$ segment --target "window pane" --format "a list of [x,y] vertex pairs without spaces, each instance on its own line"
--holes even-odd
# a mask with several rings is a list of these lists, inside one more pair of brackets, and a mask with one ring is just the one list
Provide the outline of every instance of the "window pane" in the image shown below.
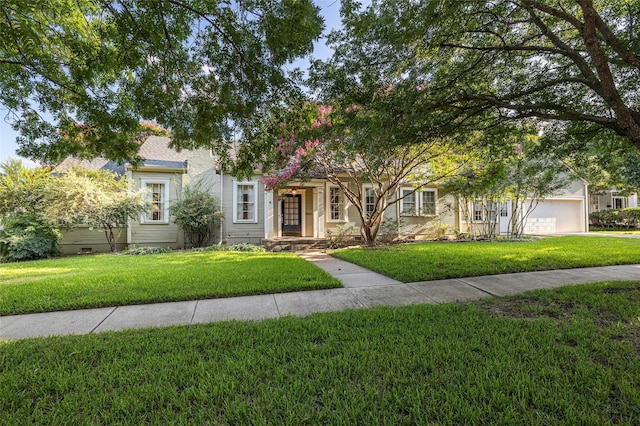
[[402,214],[407,215],[414,215],[416,211],[416,203],[415,201],[416,193],[411,190],[402,190]]
[[483,219],[483,205],[481,201],[475,201],[473,204],[473,220],[476,221],[482,221]]
[[373,212],[375,207],[376,197],[375,192],[373,188],[366,188],[365,191],[365,214],[369,214]]
[[255,221],[255,203],[254,205],[255,194],[254,185],[237,185],[236,191],[237,195],[237,215],[236,219],[242,221]]
[[146,220],[153,221],[164,221],[165,217],[164,205],[165,203],[164,197],[165,188],[165,184],[151,183],[146,185],[148,190],[151,207],[151,209],[146,215]]
[[343,210],[344,206],[343,202],[342,195],[338,187],[329,187],[329,200],[330,216],[330,220],[343,220]]
[[426,191],[422,193],[422,210],[424,215],[436,215],[436,200],[434,191]]

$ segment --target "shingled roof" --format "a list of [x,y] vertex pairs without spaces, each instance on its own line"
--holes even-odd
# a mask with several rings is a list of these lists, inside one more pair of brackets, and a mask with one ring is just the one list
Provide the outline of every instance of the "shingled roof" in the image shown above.
[[[156,167],[177,168],[186,169],[189,151],[178,152],[168,146],[171,140],[169,137],[149,136],[140,147],[139,154],[144,160],[140,167]],[[114,162],[103,157],[99,157],[92,160],[80,160],[69,156],[58,165],[59,169],[68,169],[74,166],[79,166],[95,170],[107,170],[124,175],[126,164]]]

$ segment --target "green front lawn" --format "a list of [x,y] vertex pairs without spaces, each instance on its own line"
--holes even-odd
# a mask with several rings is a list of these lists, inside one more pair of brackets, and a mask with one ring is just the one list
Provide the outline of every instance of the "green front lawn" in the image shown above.
[[102,255],[53,259],[29,262],[0,264],[0,311],[1,315],[132,304],[234,296],[341,287],[339,282],[314,265],[293,254],[255,253],[226,252],[175,253],[141,256]]
[[255,322],[230,322],[63,337],[31,339],[0,343],[0,424],[133,424],[475,424],[623,424],[640,424],[640,281],[577,286],[461,305],[452,304],[368,309]]
[[640,239],[632,239],[609,237],[566,236],[568,237],[552,237],[526,242],[428,242],[369,248],[345,249],[332,252],[334,256],[362,266],[404,282],[410,282],[459,277],[568,268],[640,263]]

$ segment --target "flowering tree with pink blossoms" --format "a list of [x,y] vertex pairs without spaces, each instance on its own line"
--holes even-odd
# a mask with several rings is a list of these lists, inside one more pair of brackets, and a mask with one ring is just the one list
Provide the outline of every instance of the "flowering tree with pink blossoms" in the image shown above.
[[[411,185],[414,193],[454,172],[456,165],[452,145],[447,140],[427,135],[416,135],[412,144],[398,144],[389,139],[387,132],[368,125],[376,117],[360,105],[341,105],[337,103],[330,106],[308,102],[298,109],[291,109],[272,124],[272,131],[278,135],[273,147],[261,161],[262,171],[267,175],[262,181],[267,189],[277,191],[294,181],[305,181],[311,176],[322,176],[338,187],[348,202],[356,208],[360,221],[360,234],[364,243],[370,245],[375,243],[386,209],[400,201],[399,187]],[[411,194],[404,192],[405,197]]]

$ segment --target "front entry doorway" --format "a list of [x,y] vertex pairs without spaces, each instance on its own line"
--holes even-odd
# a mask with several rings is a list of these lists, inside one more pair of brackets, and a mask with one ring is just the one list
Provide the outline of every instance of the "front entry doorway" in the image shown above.
[[282,236],[302,236],[302,217],[301,194],[284,194],[283,196],[281,208],[282,214]]

